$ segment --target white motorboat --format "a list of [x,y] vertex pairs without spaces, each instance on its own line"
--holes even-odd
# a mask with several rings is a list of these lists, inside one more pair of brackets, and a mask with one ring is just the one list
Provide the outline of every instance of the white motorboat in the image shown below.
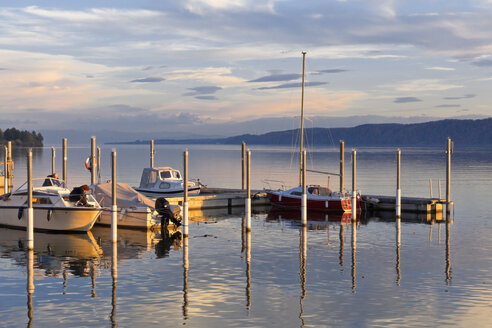
[[[154,208],[155,204],[154,201],[140,193],[126,184],[118,182],[116,188],[117,200],[116,198],[117,208],[117,223],[118,227],[146,229],[155,228],[162,222],[160,217]],[[99,203],[104,208],[101,216],[97,219],[96,224],[110,226],[112,214],[112,182],[90,186],[94,196]],[[174,213],[175,217],[181,216],[181,210],[179,205],[170,205],[170,209]]]
[[[75,198],[70,196],[70,190],[66,188],[64,182],[60,180],[52,178],[33,179],[33,225],[35,230],[40,231],[80,231],[85,232],[90,230],[101,212],[101,208],[92,195],[86,194],[84,198],[85,202],[70,200]],[[15,191],[0,196],[0,225],[5,226],[26,229],[27,225],[27,207],[28,195],[26,182]]]
[[[161,196],[182,194],[184,190],[183,185],[183,179],[179,170],[174,169],[170,167],[157,167],[153,168],[144,168],[141,178],[140,186],[134,189],[152,198]],[[201,185],[199,181],[188,181],[188,193],[191,195],[195,195],[200,193]]]

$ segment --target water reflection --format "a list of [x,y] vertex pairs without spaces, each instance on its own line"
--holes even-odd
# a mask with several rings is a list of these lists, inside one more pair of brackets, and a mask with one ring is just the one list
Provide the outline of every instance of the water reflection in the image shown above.
[[112,298],[111,300],[112,308],[110,316],[111,327],[117,327],[116,316],[116,311],[117,299],[116,295],[117,283],[117,278],[118,274],[117,270],[118,254],[118,250],[117,243],[113,241],[112,246],[111,266],[112,286]]
[[245,267],[246,281],[245,293],[246,299],[246,307],[248,311],[251,309],[251,231],[248,231],[247,226],[247,219],[243,215],[242,220],[242,235],[241,233],[242,239],[242,246],[241,253],[245,253],[246,269]]
[[301,321],[300,327],[305,327],[305,322],[303,316],[304,311],[303,310],[303,301],[306,296],[306,272],[307,250],[307,226],[302,226],[299,230],[299,266],[300,268],[299,272],[300,282],[300,286],[301,290],[299,302],[300,307],[299,318]]
[[354,220],[352,223],[352,238],[351,242],[352,250],[352,264],[351,268],[352,286],[352,292],[356,294],[356,254],[357,234],[357,222]]
[[32,327],[33,321],[33,302],[34,284],[33,280],[34,272],[34,250],[26,250],[27,262],[27,287],[26,285],[27,292],[27,305],[28,313],[27,311],[28,321],[28,327]]
[[188,272],[189,268],[188,249],[188,236],[184,236],[183,239],[183,303],[182,308],[183,318],[185,321],[189,319],[188,314]]
[[[34,232],[34,251],[37,259],[36,263],[38,268],[42,270],[45,276],[59,277],[62,274],[65,279],[67,270],[72,274],[78,276],[88,276],[90,269],[89,265],[92,260],[100,258],[102,254],[102,250],[97,243],[91,232],[79,234],[44,233],[40,232]],[[19,256],[24,250],[25,244],[26,232],[22,230],[4,228],[0,228],[0,250],[4,257],[12,258],[21,264],[25,264]],[[64,282],[66,286],[66,278]]]
[[446,282],[449,286],[450,285],[452,277],[451,276],[451,271],[452,273],[451,266],[451,259],[450,238],[451,238],[450,231],[450,227],[451,221],[449,215],[449,213],[447,213],[446,224],[446,248],[445,255],[446,253],[445,260],[445,264],[446,262],[445,269]]
[[396,276],[397,274],[396,281],[396,286],[400,286],[401,277],[400,264],[400,257],[401,237],[401,218],[397,217],[395,221],[396,231]]
[[340,229],[339,232],[339,264],[342,268],[344,265],[344,261],[343,263],[344,257],[344,224],[342,223],[339,228]]

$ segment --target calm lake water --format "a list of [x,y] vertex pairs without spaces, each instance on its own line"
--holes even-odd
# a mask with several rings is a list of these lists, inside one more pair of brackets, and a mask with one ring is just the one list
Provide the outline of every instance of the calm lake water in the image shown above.
[[[57,234],[35,233],[34,253],[24,251],[25,231],[0,228],[0,327],[97,327],[112,326],[129,327],[186,326],[197,327],[306,327],[427,326],[491,327],[490,310],[492,305],[492,215],[488,205],[492,188],[492,149],[462,149],[457,144],[452,161],[452,199],[456,202],[450,220],[427,220],[426,216],[403,215],[401,225],[397,225],[392,213],[364,213],[354,225],[339,215],[311,216],[306,230],[300,227],[298,213],[269,212],[268,208],[258,209],[252,219],[252,231],[248,234],[243,231],[243,208],[195,214],[189,227],[190,238],[181,242],[172,238],[161,238],[160,233],[120,230],[116,249],[111,246],[109,228],[95,227],[89,234]],[[241,184],[241,161],[240,146],[185,146],[157,145],[155,164],[181,168],[183,148],[188,147],[190,176],[197,177],[207,186],[240,188]],[[433,195],[438,195],[438,180],[442,181],[442,196],[445,192],[445,154],[444,149],[402,148],[402,196],[429,196],[429,178],[433,181]],[[364,148],[357,150],[357,187],[362,193],[391,195],[395,193],[395,148]],[[298,178],[296,168],[297,158],[292,156],[290,148],[252,147],[252,188],[295,184]],[[117,145],[118,180],[134,186],[138,184],[142,168],[149,165],[149,146]],[[68,181],[71,186],[89,183],[90,176],[83,166],[90,151],[88,146],[70,147],[68,155]],[[308,154],[311,169],[338,172],[338,149],[315,149]],[[51,169],[51,148],[34,149],[33,161],[34,175],[40,177],[49,174]],[[15,186],[23,183],[26,176],[25,150],[15,151]],[[110,179],[109,159],[112,146],[102,145],[101,181]],[[309,174],[309,183],[327,184],[326,175]],[[61,173],[61,150],[58,146],[56,168]],[[346,173],[351,172],[350,155],[346,153]],[[332,189],[337,189],[338,179],[334,176],[331,181]],[[351,188],[351,178],[347,175],[345,187]]]

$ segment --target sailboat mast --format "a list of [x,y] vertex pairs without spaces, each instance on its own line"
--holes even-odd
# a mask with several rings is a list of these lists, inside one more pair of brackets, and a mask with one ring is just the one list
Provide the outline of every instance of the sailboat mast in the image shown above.
[[302,157],[303,149],[303,142],[304,114],[304,95],[305,73],[305,60],[306,52],[302,52],[303,57],[302,78],[302,84],[301,105],[301,109],[300,130],[300,154],[299,158],[300,158],[299,180],[299,185],[302,185],[302,175],[303,161]]

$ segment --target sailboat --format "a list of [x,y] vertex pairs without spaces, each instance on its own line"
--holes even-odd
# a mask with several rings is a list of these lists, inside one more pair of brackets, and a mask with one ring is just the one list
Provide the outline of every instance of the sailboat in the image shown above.
[[[319,185],[306,185],[307,208],[310,210],[327,211],[350,212],[352,211],[352,203],[350,195],[345,193],[332,191],[327,187],[322,187]],[[277,207],[300,209],[302,201],[303,188],[301,185],[301,179],[299,179],[299,186],[288,190],[267,190],[266,192],[271,204]],[[302,88],[301,107],[300,138],[300,175],[301,177],[303,151],[304,117],[304,91],[305,69],[305,58],[306,52],[303,52]],[[357,202],[357,207],[360,208],[359,201]]]

